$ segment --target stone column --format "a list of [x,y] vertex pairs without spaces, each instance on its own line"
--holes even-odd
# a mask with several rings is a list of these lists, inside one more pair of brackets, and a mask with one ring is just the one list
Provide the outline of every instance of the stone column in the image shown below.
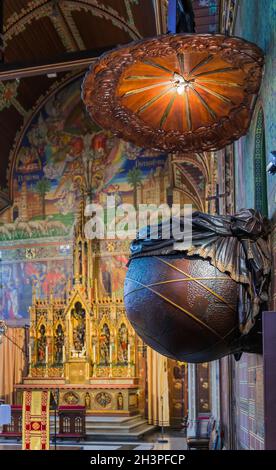
[[219,362],[218,360],[210,363],[210,383],[211,405],[211,413],[217,421],[220,421],[220,373]]
[[188,364],[188,419],[189,425],[187,431],[187,437],[194,436],[196,433],[197,406],[196,395],[196,365],[194,364]]

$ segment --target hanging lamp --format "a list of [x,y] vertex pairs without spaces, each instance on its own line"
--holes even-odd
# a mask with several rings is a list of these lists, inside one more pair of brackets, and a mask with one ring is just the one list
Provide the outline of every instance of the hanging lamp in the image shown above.
[[100,126],[111,131],[116,135],[139,146],[167,152],[190,152],[213,151],[223,148],[246,133],[249,126],[255,101],[261,83],[263,60],[263,53],[257,46],[240,38],[219,35],[174,34],[136,42],[118,48],[101,56],[87,74],[84,80],[82,97],[92,119]]

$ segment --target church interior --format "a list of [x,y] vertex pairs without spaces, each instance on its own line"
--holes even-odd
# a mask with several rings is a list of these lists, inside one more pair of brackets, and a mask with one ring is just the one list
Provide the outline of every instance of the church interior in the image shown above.
[[[276,51],[275,36],[276,4],[274,0],[5,0],[0,3],[0,445],[0,450],[177,450],[276,450],[276,286],[274,278],[276,258],[276,150],[275,131]],[[89,220],[95,220],[96,207],[103,207],[103,227],[117,221],[106,201],[126,211],[148,206],[189,207],[192,233],[191,247],[182,249],[183,238],[158,233],[156,237],[116,237],[108,230],[103,237],[89,237]]]

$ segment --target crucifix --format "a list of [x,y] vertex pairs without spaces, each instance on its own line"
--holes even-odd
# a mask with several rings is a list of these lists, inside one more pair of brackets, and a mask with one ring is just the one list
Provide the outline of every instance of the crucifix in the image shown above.
[[219,190],[219,184],[216,184],[216,194],[214,196],[210,196],[206,198],[207,201],[211,201],[214,200],[215,202],[215,213],[218,214],[219,214],[219,209],[220,209],[219,205],[220,199],[221,198],[227,195],[227,193],[220,193]]

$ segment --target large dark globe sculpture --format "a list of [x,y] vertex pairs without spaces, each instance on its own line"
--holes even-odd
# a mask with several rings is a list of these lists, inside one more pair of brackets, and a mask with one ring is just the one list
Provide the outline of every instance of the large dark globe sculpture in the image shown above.
[[[191,245],[184,247],[182,235],[174,235],[175,220],[171,219],[165,226],[147,227],[139,233],[136,239],[131,243],[130,256],[124,291],[124,299],[127,315],[137,334],[143,339],[145,343],[163,355],[179,360],[193,363],[211,361],[233,353],[238,360],[242,352],[262,352],[260,312],[266,307],[271,271],[271,255],[269,242],[270,224],[257,212],[251,209],[243,209],[238,214],[224,216],[212,215],[194,211],[190,220],[192,231]],[[184,218],[181,222],[182,229],[184,225]]]
[[131,260],[126,278],[124,299],[128,318],[137,333],[144,341],[148,345],[162,354],[178,360],[195,363],[215,360],[235,350],[234,344],[240,335],[237,315],[238,293],[238,284],[226,274],[222,273],[207,260],[189,258],[182,254],[163,257],[149,256]]

